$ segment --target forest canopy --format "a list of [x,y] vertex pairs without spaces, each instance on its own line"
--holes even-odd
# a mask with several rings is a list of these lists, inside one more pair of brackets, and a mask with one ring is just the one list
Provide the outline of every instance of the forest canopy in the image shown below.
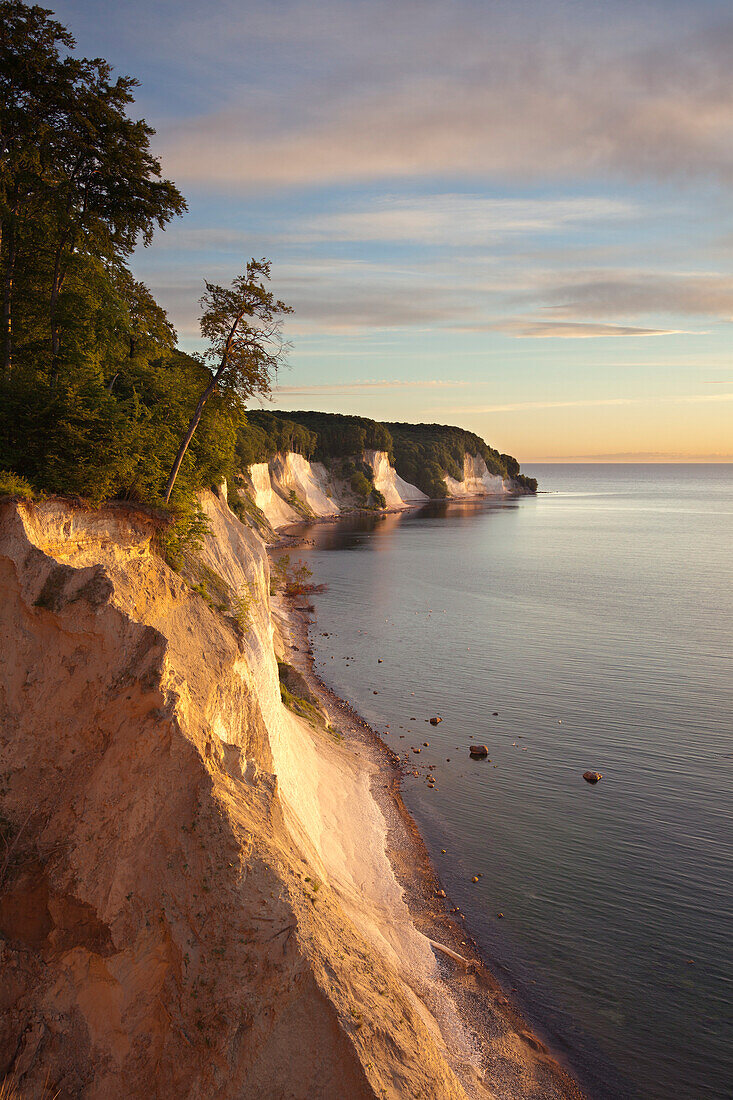
[[[278,451],[293,450],[328,465],[335,459],[360,456],[366,449],[386,452],[399,475],[434,499],[447,497],[447,490],[444,478],[446,474],[461,482],[464,477],[464,457],[466,453],[483,457],[490,473],[515,480],[519,486],[529,491],[537,490],[536,480],[522,475],[516,459],[490,448],[480,436],[455,426],[432,424],[381,423],[364,417],[308,411],[247,413],[247,423],[240,428],[238,454],[248,459],[248,463],[266,461]],[[299,437],[298,428],[307,434]]]

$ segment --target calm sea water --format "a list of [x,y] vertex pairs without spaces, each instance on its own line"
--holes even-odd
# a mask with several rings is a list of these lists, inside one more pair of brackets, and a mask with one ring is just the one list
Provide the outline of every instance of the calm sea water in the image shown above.
[[[430,743],[410,759],[422,774],[406,778],[404,792],[450,895],[466,914],[467,926],[517,999],[579,1072],[593,1096],[690,1100],[733,1096],[731,1043],[733,870],[731,865],[733,740],[731,731],[733,466],[550,466],[531,469],[545,491],[537,497],[495,504],[431,505],[409,514],[311,527],[317,546],[302,553],[328,590],[317,597],[316,655],[322,675],[402,752]],[[468,744],[486,743],[491,761],[469,761]],[[585,769],[602,771],[603,780],[592,788],[581,779]],[[435,764],[436,790],[425,784],[428,764]],[[436,713],[444,718],[437,728],[425,723]]]

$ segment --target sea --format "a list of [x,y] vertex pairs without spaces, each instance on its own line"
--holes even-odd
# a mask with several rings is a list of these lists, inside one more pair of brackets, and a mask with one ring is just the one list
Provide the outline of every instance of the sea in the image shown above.
[[[595,1100],[728,1100],[733,1094],[733,716],[733,465],[557,465],[527,467],[541,485],[537,496],[469,503],[439,502],[397,515],[355,517],[305,529],[314,544],[297,551],[326,589],[313,597],[317,618],[312,630],[317,668],[323,679],[362,714],[407,761],[403,793],[450,898],[465,915],[466,928],[511,996]],[[488,759],[470,759],[469,745],[487,745]],[[588,769],[603,775],[595,786],[582,779]]]

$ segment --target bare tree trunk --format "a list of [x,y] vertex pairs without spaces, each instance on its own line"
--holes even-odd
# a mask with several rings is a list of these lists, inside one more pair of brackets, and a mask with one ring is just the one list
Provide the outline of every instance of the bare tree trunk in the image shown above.
[[219,368],[209,384],[202,393],[190,422],[186,433],[179,448],[166,485],[165,503],[168,504],[182,461],[201,418],[206,402],[214,391],[224,369],[224,363]]
[[233,339],[244,314],[244,310],[240,310],[230,328],[219,365],[210,382],[202,393],[190,422],[185,436],[178,450],[166,487],[165,503],[168,504],[183,459],[200,420],[205,405],[227,368]]
[[61,255],[62,247],[60,246],[56,253],[49,308],[49,317],[51,333],[51,382],[55,387],[58,371],[58,356],[60,344],[58,331],[57,308],[61,285],[60,273]]
[[51,385],[54,389],[58,378],[59,364],[60,338],[57,311],[60,294],[66,275],[66,271],[62,267],[65,249],[70,246],[72,254],[74,250],[74,238],[72,233],[68,232],[61,239],[56,250],[49,308],[49,319],[51,331],[51,368],[50,375]]
[[3,371],[5,375],[9,375],[12,368],[12,340],[13,336],[12,319],[12,302],[14,283],[14,275],[17,252],[15,229],[12,220],[5,231],[6,247],[6,260],[3,283],[2,337],[3,341]]

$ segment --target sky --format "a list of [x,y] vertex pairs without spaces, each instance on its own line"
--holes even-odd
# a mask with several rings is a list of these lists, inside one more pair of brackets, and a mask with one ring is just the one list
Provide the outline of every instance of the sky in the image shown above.
[[185,349],[202,347],[197,327],[203,280],[230,283],[252,256],[272,261],[272,290],[296,309],[285,330],[292,347],[274,393],[274,408],[340,411],[382,419],[460,424],[525,463],[547,460],[652,461],[733,461],[733,79],[733,8],[728,0],[274,0],[124,0],[47,0],[76,37],[79,53],[106,57],[118,72],[140,79],[135,110],[157,130],[152,147],[188,201],[190,211],[133,256],[132,267],[168,311]]

